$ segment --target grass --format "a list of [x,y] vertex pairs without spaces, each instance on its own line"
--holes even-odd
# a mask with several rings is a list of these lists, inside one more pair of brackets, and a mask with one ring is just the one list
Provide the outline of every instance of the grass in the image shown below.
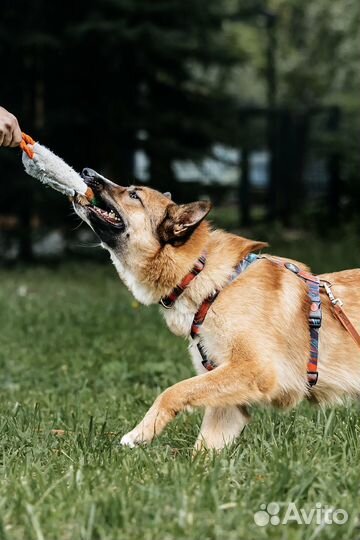
[[[357,405],[323,411],[305,404],[288,414],[255,408],[252,422],[237,444],[218,455],[202,455],[192,459],[191,450],[201,418],[200,413],[181,415],[152,446],[133,450],[118,448],[119,437],[135,425],[161,390],[192,373],[185,342],[171,335],[162,322],[157,307],[146,308],[138,306],[119,282],[110,264],[71,263],[53,267],[20,268],[0,271],[0,360],[1,430],[0,539],[13,540],[131,540],[213,539],[218,540],[261,539],[312,540],[318,538],[359,539],[359,409]],[[291,522],[286,525],[258,527],[252,518],[262,503],[280,502],[282,518],[289,501],[307,510],[319,503],[347,510],[350,519],[343,525],[301,525]],[[316,270],[330,269],[359,263],[358,251],[342,243],[332,246],[304,239],[298,242],[282,243],[277,253],[300,258],[313,264]],[[52,434],[51,429],[65,429],[64,437]]]

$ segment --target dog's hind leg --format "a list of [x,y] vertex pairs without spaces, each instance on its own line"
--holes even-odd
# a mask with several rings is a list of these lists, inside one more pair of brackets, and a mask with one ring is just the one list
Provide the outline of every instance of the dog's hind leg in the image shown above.
[[250,419],[247,409],[242,406],[231,406],[227,407],[206,407],[199,435],[195,444],[194,450],[197,451],[204,449],[211,449],[220,450],[234,442],[237,437],[239,436]]

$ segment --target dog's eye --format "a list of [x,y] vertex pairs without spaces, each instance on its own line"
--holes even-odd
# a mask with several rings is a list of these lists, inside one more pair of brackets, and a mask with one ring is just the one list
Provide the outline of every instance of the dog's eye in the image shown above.
[[137,191],[133,191],[129,192],[129,194],[130,198],[140,200],[136,192]]

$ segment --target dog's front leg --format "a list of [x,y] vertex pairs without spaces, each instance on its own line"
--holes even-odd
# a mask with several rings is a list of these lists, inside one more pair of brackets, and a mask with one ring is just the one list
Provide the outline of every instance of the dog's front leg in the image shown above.
[[164,394],[168,391],[165,391],[157,398],[140,423],[131,431],[122,437],[121,441],[121,445],[132,447],[137,445],[151,442],[177,414],[174,410],[169,410],[163,406],[162,401]]
[[189,407],[224,407],[242,405],[263,401],[271,391],[275,382],[275,377],[267,377],[267,384],[258,385],[256,376],[236,365],[224,364],[210,372],[179,382],[166,390],[158,397],[141,422],[130,432],[121,439],[121,445],[134,446],[138,444],[151,442],[177,414]]
[[204,449],[209,449],[220,450],[226,446],[231,444],[239,436],[250,419],[250,416],[244,406],[229,406],[227,407],[207,407],[205,411],[200,431],[194,447],[195,452]]

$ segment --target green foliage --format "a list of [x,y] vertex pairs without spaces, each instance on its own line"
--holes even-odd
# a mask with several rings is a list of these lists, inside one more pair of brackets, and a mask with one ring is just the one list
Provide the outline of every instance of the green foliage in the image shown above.
[[359,3],[352,0],[339,0],[335,2],[328,0],[268,0],[257,2],[249,2],[242,0],[238,5],[238,16],[229,21],[229,31],[233,34],[235,42],[246,60],[242,66],[233,68],[234,77],[231,88],[240,98],[251,103],[266,104],[264,85],[266,74],[266,48],[268,44],[266,30],[267,14],[273,14],[275,18],[274,26],[278,80],[278,105],[288,104],[296,108],[334,104],[346,107],[359,107],[357,98],[360,84],[360,49],[358,45],[360,38],[360,10]]
[[346,100],[354,96],[359,87],[360,79],[359,75],[360,53],[358,44],[360,37],[360,8],[358,3],[351,0],[342,0],[335,2],[323,0],[301,2],[297,0],[272,0],[271,4],[278,14],[279,30],[279,63],[281,87],[281,94],[287,99],[298,105],[300,96],[303,105],[325,103],[345,104]]

